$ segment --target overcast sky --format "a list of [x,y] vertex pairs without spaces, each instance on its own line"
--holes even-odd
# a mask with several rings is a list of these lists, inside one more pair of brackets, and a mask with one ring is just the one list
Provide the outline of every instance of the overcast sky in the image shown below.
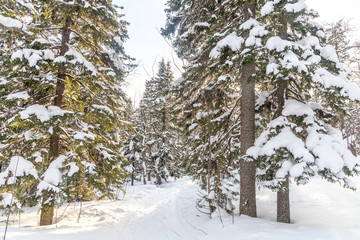
[[[144,89],[144,85],[145,81],[155,74],[157,70],[156,65],[153,67],[155,61],[159,61],[162,57],[172,61],[176,56],[173,50],[159,34],[158,30],[165,25],[166,18],[164,11],[166,0],[114,0],[115,3],[124,6],[125,19],[130,22],[130,26],[128,27],[130,39],[126,42],[125,47],[126,52],[136,59],[136,63],[140,66],[127,78],[129,84],[127,88],[127,92],[131,99],[137,101],[139,100]],[[360,26],[360,0],[305,0],[310,8],[314,9],[320,13],[320,17],[317,21],[321,23],[326,22],[333,22],[343,17],[352,19],[352,23],[356,26]]]

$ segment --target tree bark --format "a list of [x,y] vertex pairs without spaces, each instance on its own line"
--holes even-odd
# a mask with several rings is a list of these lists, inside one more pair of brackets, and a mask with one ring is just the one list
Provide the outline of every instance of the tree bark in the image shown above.
[[279,190],[277,193],[277,221],[279,222],[286,223],[290,223],[290,210],[289,191],[289,181],[288,176],[286,180],[281,187],[287,190]]
[[[286,223],[290,223],[290,210],[289,189],[289,178],[287,175],[286,180],[286,181],[282,183],[281,188],[282,189],[277,192],[277,221],[280,222]],[[287,86],[287,82],[284,80],[280,80],[276,95],[278,108],[274,116],[274,119],[280,116],[281,116],[283,108],[284,108],[285,100],[285,95]]]
[[[241,127],[240,144],[241,142],[240,152],[242,157],[240,163],[240,213],[252,217],[257,217],[256,204],[255,165],[254,163],[244,161],[243,156],[245,156],[248,149],[254,145],[255,137],[255,83],[250,79],[253,74],[255,74],[255,63],[254,60],[242,66],[240,79],[241,85],[241,111],[240,115],[241,123]],[[254,1],[244,4],[242,11],[244,15],[244,21],[250,19],[255,12],[255,4]],[[244,38],[250,37],[248,33],[244,34]]]
[[131,186],[134,186],[134,177],[135,179],[134,174],[134,169],[131,174]]
[[[287,176],[286,181],[282,183],[281,188],[277,193],[277,222],[290,223],[290,211],[289,188],[289,176]],[[274,119],[282,115],[282,110],[283,112],[286,97],[287,81],[285,80],[278,80],[277,87],[276,97],[277,103],[278,108],[274,115]],[[279,30],[279,37],[284,40],[288,40],[287,31],[287,22],[285,18],[281,18],[281,26]]]
[[[43,191],[43,199],[41,208],[40,221],[40,226],[50,225],[53,223],[54,209],[54,203],[47,200],[51,197],[53,197],[54,193],[50,191]],[[64,65],[59,67],[58,75],[58,79],[56,89],[56,96],[54,99],[54,105],[61,108],[63,103],[63,95],[65,90],[66,74],[66,70]],[[60,130],[58,126],[54,127],[54,132],[50,138],[50,159],[54,160],[59,156],[60,152],[60,136],[59,134]],[[72,22],[71,18],[67,15],[65,22],[65,24],[62,30],[62,42],[59,56],[64,56],[69,49],[68,45],[70,38],[70,26]]]
[[[40,218],[40,226],[43,226],[50,225],[53,223],[54,211],[54,205],[53,203],[47,204],[45,203],[47,200],[49,196],[50,195],[47,195],[47,197],[44,196],[42,202]],[[48,194],[50,193],[46,193]]]

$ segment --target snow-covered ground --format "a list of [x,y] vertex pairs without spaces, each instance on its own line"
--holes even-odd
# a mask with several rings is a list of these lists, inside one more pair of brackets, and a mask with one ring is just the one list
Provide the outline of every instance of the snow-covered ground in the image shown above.
[[[39,213],[37,208],[28,209],[21,215],[19,227],[18,216],[14,216],[6,239],[27,240],[111,240],[115,239],[134,240],[206,240],[259,239],[294,240],[321,239],[325,240],[334,239],[354,240],[360,239],[360,193],[344,189],[337,185],[328,183],[320,179],[313,180],[306,186],[292,186],[291,199],[291,210],[293,224],[282,224],[275,222],[276,208],[276,194],[266,190],[258,191],[258,212],[259,218],[254,219],[244,216],[235,216],[232,224],[232,217],[225,214],[214,214],[213,220],[194,209],[197,192],[197,187],[188,177],[177,181],[160,186],[148,185],[138,185],[134,187],[127,187],[127,192],[124,200],[83,203],[83,211],[77,224],[77,220],[80,204],[75,204],[68,206],[64,214],[65,206],[57,210],[58,218],[64,213],[62,219],[55,225],[47,227],[38,227]],[[355,178],[355,182],[360,188],[360,178]],[[0,231],[4,233],[4,223],[0,224]]]

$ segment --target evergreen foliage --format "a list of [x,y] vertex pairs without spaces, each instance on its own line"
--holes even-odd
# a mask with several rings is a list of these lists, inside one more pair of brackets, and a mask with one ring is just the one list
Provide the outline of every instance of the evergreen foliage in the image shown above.
[[132,165],[132,170],[136,179],[142,177],[145,184],[145,174],[149,182],[153,179],[156,184],[161,184],[170,177],[180,177],[180,171],[177,163],[179,155],[179,135],[177,127],[172,122],[173,117],[171,108],[173,99],[171,90],[174,79],[170,63],[163,60],[159,64],[159,69],[156,77],[146,82],[146,87],[143,98],[135,116],[137,125],[135,134],[131,136],[127,143],[125,144],[124,153]]
[[134,180],[141,181],[145,184],[147,184],[146,175],[146,167],[147,151],[145,143],[145,123],[142,118],[138,111],[134,111],[132,114],[133,121],[136,125],[134,133],[131,133],[124,145],[122,149],[122,155],[126,158],[129,163],[129,172],[131,172],[131,185],[134,185]]
[[162,33],[172,40],[179,57],[185,59],[188,63],[185,67],[183,78],[176,83],[177,99],[176,103],[178,111],[181,116],[181,124],[188,134],[187,144],[189,151],[186,166],[191,176],[200,181],[201,197],[198,202],[200,207],[208,208],[210,215],[219,207],[231,212],[235,209],[232,203],[238,192],[232,187],[237,183],[239,152],[239,129],[240,85],[239,78],[242,64],[246,64],[247,54],[241,47],[244,40],[237,35],[240,30],[240,26],[244,21],[240,10],[245,4],[232,1],[223,2],[213,1],[182,1],[180,5],[178,1],[168,1],[168,22]]
[[[347,188],[356,189],[349,177],[359,174],[359,160],[356,156],[360,147],[358,105],[360,98],[360,87],[355,83],[360,75],[345,73],[353,68],[358,59],[353,57],[353,50],[359,49],[359,43],[348,39],[349,26],[343,19],[326,29],[312,21],[319,15],[300,0],[203,0],[167,0],[167,23],[161,34],[171,40],[179,57],[186,62],[182,77],[175,81],[170,62],[160,61],[157,75],[146,82],[145,93],[136,112],[130,109],[131,103],[122,88],[126,74],[133,66],[130,57],[125,54],[123,43],[127,38],[127,23],[120,12],[122,8],[103,0],[0,0],[0,189],[1,209],[10,212],[21,212],[22,207],[41,204],[40,226],[52,224],[55,207],[65,202],[113,199],[131,175],[131,185],[135,180],[160,184],[186,173],[199,183],[198,209],[211,215],[222,208],[233,215],[235,208],[233,204],[239,194],[236,188],[240,181],[240,213],[256,217],[255,174],[259,185],[277,191],[278,201],[277,221],[290,223],[290,183],[305,184],[316,175]],[[254,144],[256,126],[257,139]]]
[[[259,169],[257,178],[267,185],[286,195],[288,191],[288,179],[294,172],[293,180],[298,183],[305,183],[311,175],[319,174],[330,181],[341,181],[345,187],[353,188],[347,176],[357,173],[358,161],[344,146],[342,138],[330,125],[336,123],[345,112],[345,105],[348,100],[359,100],[359,87],[349,82],[333,47],[326,45],[324,29],[312,21],[318,14],[312,10],[308,10],[306,4],[297,0],[256,1],[251,17],[246,19],[247,13],[241,10],[247,9],[251,1],[240,2],[236,1],[168,1],[168,22],[162,33],[172,40],[179,56],[188,61],[183,78],[178,83],[178,108],[183,120],[182,124],[189,132],[188,144],[194,165],[189,164],[191,169],[198,169],[191,174],[197,179],[202,179],[202,185],[209,196],[213,188],[207,180],[218,174],[215,164],[205,164],[213,161],[219,163],[215,149],[211,143],[221,140],[232,143],[239,128],[237,117],[240,111],[237,104],[242,100],[237,94],[240,90],[239,79],[245,74],[244,69],[251,63],[255,64],[256,71],[250,74],[248,81],[255,82],[258,95],[257,112],[257,126],[259,137],[254,147],[249,150],[247,160],[255,159]],[[321,146],[331,138],[335,145],[327,144],[337,149],[332,158],[325,160],[322,155],[323,151],[313,146],[316,138]],[[294,137],[295,143],[301,143],[312,157],[308,158],[298,153],[293,152],[293,147],[282,142],[283,137]],[[296,113],[288,113],[285,106],[300,107]],[[341,168],[334,167],[331,163],[336,158]],[[238,145],[234,145],[229,153],[236,152]],[[222,157],[226,156],[222,141]],[[319,104],[309,104],[308,101],[317,101]],[[236,162],[232,159],[226,158],[231,164]],[[227,138],[217,138],[218,134]],[[213,121],[220,118],[224,121]]]
[[[255,143],[255,146],[248,151],[249,155],[256,159],[258,166],[258,178],[265,186],[277,189],[278,195],[278,221],[290,222],[289,201],[289,181],[292,180],[299,184],[307,183],[309,177],[318,174],[332,182],[340,182],[345,187],[354,188],[348,177],[358,172],[359,162],[346,147],[341,134],[331,127],[345,112],[345,103],[347,99],[359,101],[359,87],[349,82],[333,47],[326,44],[324,29],[310,20],[318,15],[312,10],[308,10],[305,3],[295,0],[287,1],[267,1],[261,6],[260,11],[259,23],[266,27],[268,33],[263,40],[264,55],[262,72],[264,77],[261,83],[262,89],[267,91],[262,92],[259,100],[258,109],[267,109],[267,116],[268,122],[265,129]],[[316,100],[317,104],[307,103]],[[286,208],[288,209],[279,209],[279,205]]]
[[[344,68],[348,74],[350,81],[358,84],[360,75],[359,70],[358,56],[360,51],[360,43],[359,39],[352,39],[355,32],[355,26],[352,25],[350,20],[340,19],[339,21],[325,25],[325,31],[328,43],[333,46],[338,56],[340,61],[344,64]],[[340,129],[343,133],[349,147],[354,155],[358,155],[360,151],[360,141],[359,126],[360,122],[359,109],[359,105],[350,101],[346,102],[347,112],[346,116],[342,116],[338,124]]]
[[[1,184],[6,187],[2,191],[22,192],[38,201],[42,201],[42,220],[40,224],[51,224],[54,206],[59,201],[79,201],[114,197],[116,187],[120,187],[128,173],[123,169],[124,161],[119,152],[130,125],[126,120],[128,116],[125,108],[128,100],[121,88],[126,70],[129,66],[123,64],[131,59],[124,53],[123,42],[127,39],[126,30],[126,23],[118,12],[118,8],[109,1],[27,1],[26,6],[31,6],[32,11],[30,16],[32,20],[23,36],[23,41],[18,44],[14,41],[7,52],[0,57],[3,64],[1,71],[3,104],[7,109],[2,116],[4,123],[2,131],[8,132],[2,143],[6,146],[3,150],[3,166],[9,166],[1,174]],[[27,162],[28,169],[10,169],[19,158]],[[15,187],[26,181],[28,191],[19,190]],[[25,180],[28,176],[32,177],[32,181]]]
[[[325,130],[325,124],[332,124],[336,118],[336,113],[344,114],[344,103],[345,99],[358,100],[358,87],[348,81],[333,47],[325,45],[324,30],[309,20],[317,16],[316,12],[307,9],[305,4],[299,1],[269,1],[261,8],[263,24],[273,24],[266,26],[269,30],[264,47],[267,58],[263,84],[269,90],[261,94],[267,98],[261,99],[261,103],[269,103],[271,113],[274,118],[268,125],[269,130],[265,131],[262,135],[271,133],[272,137],[265,141],[261,135],[256,145],[263,149],[267,142],[279,135],[286,126],[290,127],[294,134],[309,150],[316,160],[307,162],[306,157],[297,155],[290,148],[279,143],[275,148],[274,155],[263,154],[266,159],[274,162],[274,167],[269,163],[262,165],[261,169],[265,169],[272,178],[276,178],[274,169],[279,169],[290,158],[294,158],[292,163],[296,169],[296,164],[303,160],[311,165],[312,163],[319,162],[321,157],[316,153],[315,149],[311,149],[310,138],[316,138],[310,134],[310,128],[318,128],[314,134],[319,134],[323,131],[331,136],[332,131]],[[320,172],[326,171],[331,177],[326,174],[323,176],[331,180],[335,178],[339,180],[345,178],[344,174],[339,174],[343,169],[336,171],[331,171],[325,166],[318,166]],[[309,170],[305,163],[303,170],[305,175],[314,171],[314,168]],[[322,106],[316,104],[306,105],[309,100],[318,100]],[[350,153],[341,153],[339,158],[344,158],[346,168],[347,161],[345,155]],[[351,164],[350,170],[343,173],[353,172],[356,164]],[[297,108],[297,112],[286,108],[286,103],[293,108]],[[270,177],[261,174],[262,178],[267,179]],[[279,180],[285,181],[286,174]],[[283,152],[284,148],[292,153]],[[321,91],[321,97],[315,95]],[[279,103],[279,97],[284,98]],[[260,102],[257,108],[261,108]],[[305,106],[311,106],[310,110]],[[326,138],[318,136],[319,139]],[[270,6],[271,11],[267,12]]]

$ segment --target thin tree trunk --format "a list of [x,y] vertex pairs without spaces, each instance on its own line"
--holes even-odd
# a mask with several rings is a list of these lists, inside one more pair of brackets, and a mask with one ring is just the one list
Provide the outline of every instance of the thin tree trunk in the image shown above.
[[[255,83],[249,79],[255,72],[255,64],[253,60],[249,63],[247,63],[242,67],[240,79],[241,85],[241,117],[241,131],[240,140],[241,144],[240,151],[242,157],[246,155],[246,151],[253,146],[255,139]],[[253,163],[247,162],[242,158],[240,162],[240,214],[247,215],[253,217],[257,217],[256,204],[256,197],[255,174],[255,164]],[[252,2],[244,4],[242,11],[244,15],[244,21],[250,19],[255,12],[255,4],[252,0]],[[248,38],[249,33],[244,34],[244,38]]]
[[[281,185],[281,189],[277,193],[277,221],[280,222],[286,223],[290,223],[290,210],[289,189],[289,179],[287,175],[285,182]],[[277,110],[282,109],[278,112],[281,114],[283,107],[284,109],[284,103],[285,99],[284,98],[286,83],[285,81],[281,81],[279,91],[279,96],[278,94],[279,98],[282,92],[282,96],[279,100],[278,98],[278,103],[280,108]]]
[[[49,225],[53,224],[54,208],[54,202],[48,202],[49,197],[53,197],[54,193],[50,191],[44,191],[43,195],[43,199],[41,209],[40,226]],[[58,75],[58,79],[56,89],[56,96],[54,99],[54,105],[61,108],[63,103],[63,95],[65,90],[66,74],[65,70],[66,70],[64,65],[59,67]],[[64,56],[68,49],[68,45],[70,38],[70,26],[72,22],[71,17],[67,16],[62,32],[62,43],[60,51],[60,56]],[[52,160],[56,159],[60,153],[60,141],[59,130],[60,130],[58,126],[55,126],[53,135],[50,138],[50,152]]]
[[146,185],[147,184],[145,171],[143,171],[143,184]]
[[[290,223],[290,211],[289,188],[289,176],[287,176],[286,181],[282,183],[281,188],[277,193],[277,222]],[[284,108],[286,96],[287,82],[284,80],[278,80],[278,88],[276,93],[277,103],[278,108],[274,116],[274,119],[282,115],[282,112]],[[280,38],[284,40],[288,40],[287,31],[287,22],[285,18],[281,18],[281,25],[279,33]]]
[[134,171],[133,169],[131,176],[131,186],[134,186]]
[[282,189],[283,188],[287,190],[281,190],[277,192],[277,221],[279,222],[286,223],[290,223],[290,210],[289,191],[289,181],[288,176],[286,180],[282,185]]
[[145,153],[146,152],[142,151],[142,162],[143,160],[142,165],[142,172],[143,184],[145,185],[147,184],[146,177],[146,169],[144,161],[145,161]]

